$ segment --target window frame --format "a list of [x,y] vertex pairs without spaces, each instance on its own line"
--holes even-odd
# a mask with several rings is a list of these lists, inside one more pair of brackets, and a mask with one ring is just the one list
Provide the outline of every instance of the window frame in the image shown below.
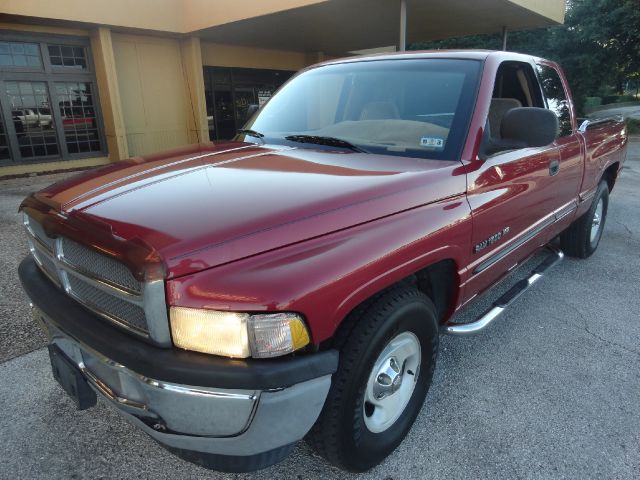
[[[30,43],[38,43],[42,64],[41,68],[4,66],[0,67],[0,114],[7,138],[10,155],[10,159],[0,159],[0,166],[23,165],[101,157],[108,155],[101,104],[95,71],[95,66],[89,38],[85,37],[0,30],[0,41],[8,41]],[[58,154],[23,158],[20,152],[17,133],[12,120],[11,110],[5,85],[6,81],[44,82],[46,85],[58,148]],[[96,128],[100,147],[100,151],[70,153],[68,149],[59,104],[59,98],[55,86],[58,82],[80,82],[90,84],[96,120]],[[84,48],[88,68],[83,70],[71,69],[52,65],[49,56],[48,45],[58,45]]]
[[[366,148],[369,153],[411,158],[421,161],[427,160],[460,161],[472,121],[473,114],[480,90],[485,62],[479,58],[439,57],[393,58],[367,59],[363,60],[356,58],[349,61],[327,64],[322,64],[301,70],[282,86],[283,89],[300,75],[305,75],[318,69],[339,68],[362,65],[373,66],[377,63],[406,62],[413,67],[421,64],[447,62],[459,64],[459,71],[465,74],[464,80],[457,102],[452,124],[447,137],[444,149],[439,151],[435,150],[429,151],[417,148],[413,151],[407,150],[398,153],[383,146],[378,148],[366,144]],[[300,145],[294,141],[276,137],[270,137],[265,130],[267,142],[284,145]],[[252,118],[245,128],[253,128],[254,123],[260,119],[259,115]],[[307,144],[305,148],[324,148],[314,144]],[[426,152],[433,155],[425,156]],[[474,65],[475,71],[470,67]],[[469,109],[465,114],[465,108]],[[244,135],[245,139],[250,137]],[[260,127],[255,127],[260,131]],[[330,146],[325,148],[335,148]]]
[[523,69],[525,74],[530,95],[532,95],[532,99],[534,102],[534,108],[537,100],[539,102],[541,107],[547,108],[547,101],[544,94],[536,66],[527,61],[517,60],[506,60],[500,63],[496,71],[492,93],[492,98],[510,98],[508,97],[494,97],[495,90],[498,83],[500,73],[502,68],[512,66]]

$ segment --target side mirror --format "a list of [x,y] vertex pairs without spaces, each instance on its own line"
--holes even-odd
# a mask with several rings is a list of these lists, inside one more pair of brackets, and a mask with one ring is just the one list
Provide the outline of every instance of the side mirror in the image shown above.
[[528,107],[523,107],[519,108],[514,108],[506,112],[501,123],[501,136],[507,143],[520,144],[524,147],[542,147],[550,144],[556,139],[559,129],[559,122],[557,116],[553,111],[544,108]]

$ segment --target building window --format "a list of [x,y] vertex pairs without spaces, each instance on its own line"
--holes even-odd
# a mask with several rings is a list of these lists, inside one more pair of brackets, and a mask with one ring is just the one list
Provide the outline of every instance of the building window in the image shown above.
[[60,45],[48,45],[48,49],[51,65],[59,67],[65,67],[85,70],[87,67],[86,55],[84,47],[76,47]]
[[67,148],[70,153],[99,152],[101,148],[96,114],[92,92],[92,85],[87,82],[56,82],[55,86],[57,94],[59,107],[64,129]]
[[294,72],[290,71],[218,67],[204,67],[205,94],[210,140],[226,140],[234,137],[237,130],[243,126],[248,119],[248,110],[251,105],[262,106],[284,82],[290,78]]
[[19,67],[39,67],[42,65],[40,52],[38,44],[34,43],[18,42],[0,41],[0,67],[6,66]]
[[90,49],[87,39],[53,36],[25,36],[0,32],[0,166],[21,163],[71,159],[105,155],[106,151]]
[[11,105],[13,118],[19,120],[13,124],[19,123],[22,128],[16,132],[19,146],[19,151],[22,158],[28,159],[58,155],[59,151],[51,113],[49,96],[47,90],[46,82],[12,81],[5,81],[6,95]]

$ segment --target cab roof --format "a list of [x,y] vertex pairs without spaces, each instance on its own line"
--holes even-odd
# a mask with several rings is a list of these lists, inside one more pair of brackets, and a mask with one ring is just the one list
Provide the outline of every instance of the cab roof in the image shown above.
[[382,53],[367,55],[363,55],[348,57],[326,61],[313,66],[328,65],[346,63],[371,61],[386,60],[421,59],[433,58],[462,59],[466,59],[483,61],[493,56],[511,60],[528,62],[537,58],[530,55],[507,51],[479,50],[467,49],[469,50],[428,50]]

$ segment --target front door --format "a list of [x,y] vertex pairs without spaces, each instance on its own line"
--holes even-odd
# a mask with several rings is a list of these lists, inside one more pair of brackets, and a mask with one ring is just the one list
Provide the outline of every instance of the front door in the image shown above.
[[554,187],[550,170],[559,159],[558,148],[554,145],[542,148],[529,148],[496,154],[483,162],[478,170],[468,175],[468,197],[473,217],[472,256],[468,281],[465,287],[465,297],[469,298],[481,292],[494,283],[527,255],[540,246],[537,240],[540,234],[555,221],[555,216],[550,215],[556,205]]
[[[464,294],[466,300],[480,293],[493,284],[525,258],[557,234],[558,217],[573,212],[581,172],[580,159],[580,147],[563,136],[563,124],[560,118],[561,130],[557,141],[545,147],[519,149],[497,153],[471,166],[468,175],[468,196],[473,218],[472,251],[467,273]],[[528,107],[549,108],[532,65],[520,62],[505,62],[498,68],[493,96],[492,109],[488,120],[493,123],[493,135],[498,129],[506,108]]]

